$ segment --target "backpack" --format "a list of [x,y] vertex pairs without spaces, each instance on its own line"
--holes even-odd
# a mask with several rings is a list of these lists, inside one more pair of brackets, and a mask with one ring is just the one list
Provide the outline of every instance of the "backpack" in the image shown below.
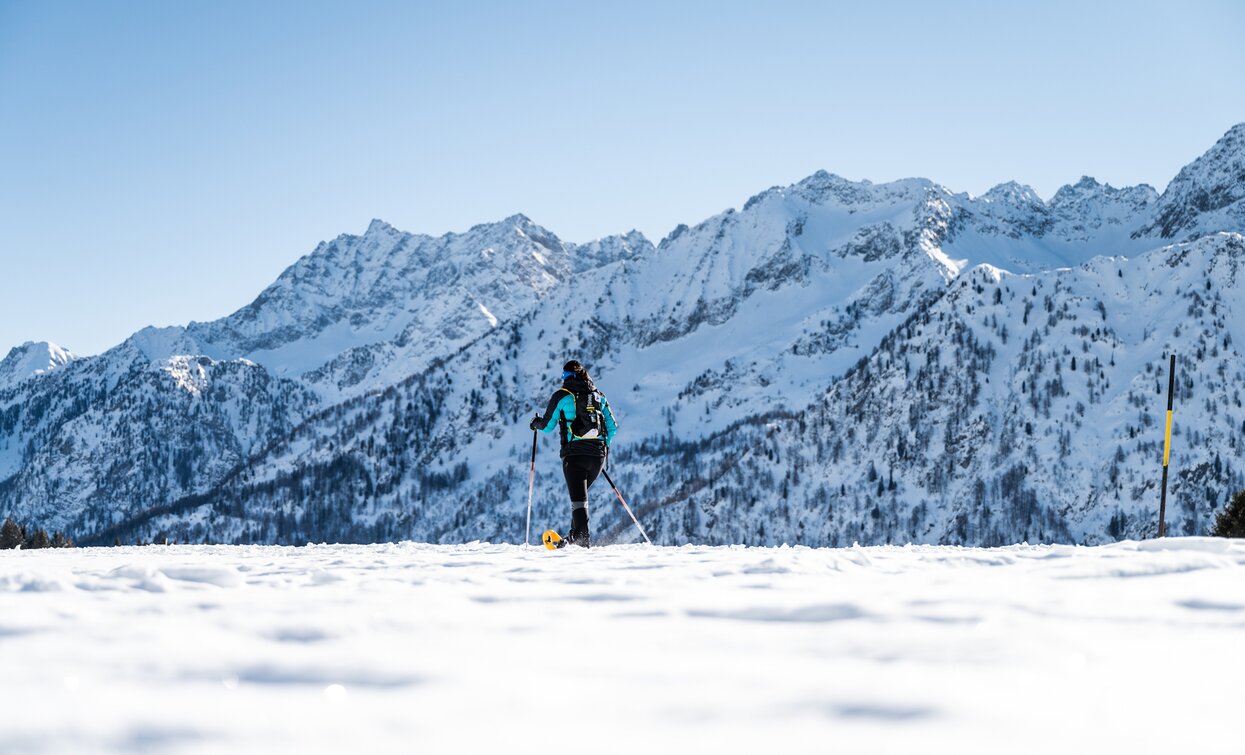
[[574,397],[576,417],[568,425],[571,440],[605,439],[606,429],[601,407],[604,398],[598,391],[576,392],[563,388]]

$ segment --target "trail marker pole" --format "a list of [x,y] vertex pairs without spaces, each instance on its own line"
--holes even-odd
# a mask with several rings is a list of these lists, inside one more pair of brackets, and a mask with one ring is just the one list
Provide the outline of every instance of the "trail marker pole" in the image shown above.
[[1163,538],[1166,534],[1165,517],[1168,477],[1168,469],[1170,453],[1173,409],[1176,357],[1173,352],[1170,356],[1169,369],[1169,389],[1166,418],[1165,443],[1164,448],[1160,506],[1158,528],[1158,537]]

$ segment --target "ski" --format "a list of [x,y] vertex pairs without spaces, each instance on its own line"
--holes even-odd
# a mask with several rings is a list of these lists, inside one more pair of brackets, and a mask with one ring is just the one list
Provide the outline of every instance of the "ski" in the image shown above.
[[567,546],[567,541],[562,538],[555,530],[550,529],[545,531],[542,536],[542,542],[547,549],[552,550]]

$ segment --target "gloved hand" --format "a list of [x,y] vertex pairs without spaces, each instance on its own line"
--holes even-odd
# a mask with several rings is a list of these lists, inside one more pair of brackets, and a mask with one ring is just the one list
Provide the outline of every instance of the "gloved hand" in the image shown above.
[[542,417],[538,414],[533,417],[533,418],[530,424],[529,423],[529,428],[534,431],[538,431],[543,429],[545,424]]

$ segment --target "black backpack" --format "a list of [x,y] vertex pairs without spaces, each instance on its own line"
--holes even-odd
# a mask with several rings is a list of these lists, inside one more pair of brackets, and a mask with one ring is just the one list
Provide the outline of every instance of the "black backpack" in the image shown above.
[[563,388],[574,397],[576,415],[574,420],[569,423],[571,440],[605,439],[606,433],[604,418],[601,408],[603,397],[598,391],[576,392]]

